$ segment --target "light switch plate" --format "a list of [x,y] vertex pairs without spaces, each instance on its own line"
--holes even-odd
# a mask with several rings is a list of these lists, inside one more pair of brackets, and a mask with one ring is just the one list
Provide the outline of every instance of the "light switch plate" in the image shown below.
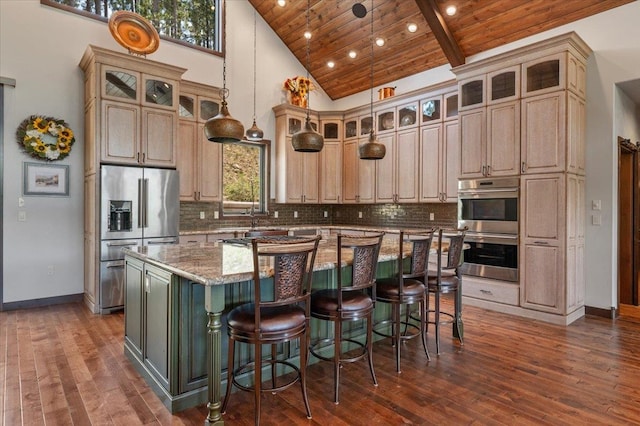
[[601,215],[599,214],[593,214],[592,217],[592,225],[599,226],[602,224],[601,221]]
[[429,219],[430,221],[434,221],[435,220],[435,216],[434,213],[429,213]]
[[601,200],[592,200],[592,210],[596,210],[597,211],[601,210]]
[[205,213],[204,211],[200,211],[199,217],[201,218],[199,219],[205,219]]

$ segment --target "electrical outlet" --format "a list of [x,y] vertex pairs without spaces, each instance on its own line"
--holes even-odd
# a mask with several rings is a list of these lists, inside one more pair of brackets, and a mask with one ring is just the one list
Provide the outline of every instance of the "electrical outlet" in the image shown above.
[[25,222],[27,220],[26,215],[26,211],[22,211],[24,210],[18,212],[18,221],[23,222]]
[[200,211],[199,217],[201,218],[199,219],[205,219],[205,213],[204,211]]
[[429,219],[430,221],[434,221],[435,220],[435,216],[434,213],[429,213]]
[[363,217],[363,215],[361,211],[359,212],[358,213],[358,217],[361,218]]
[[278,211],[274,211],[273,216],[273,217],[277,219],[278,217]]
[[298,212],[296,211],[293,212],[293,217],[296,218],[298,218]]
[[215,210],[217,211],[214,211],[214,219],[219,219],[219,211]]
[[328,211],[324,211],[323,213],[323,217],[326,218],[328,218]]

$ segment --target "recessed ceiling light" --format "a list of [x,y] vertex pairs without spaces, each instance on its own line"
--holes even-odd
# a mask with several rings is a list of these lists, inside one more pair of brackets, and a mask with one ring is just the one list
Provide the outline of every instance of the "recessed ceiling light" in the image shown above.
[[327,65],[329,68],[333,68],[335,67],[335,63],[333,61],[329,61],[328,63],[327,61]]
[[451,5],[446,8],[446,13],[448,16],[452,16],[456,14],[457,10],[456,6],[452,5]]
[[385,42],[386,41],[382,38],[376,38],[375,42],[377,46],[381,46],[380,47],[384,46]]
[[310,31],[305,31],[304,36],[306,39],[310,39],[311,37],[312,36]]
[[408,31],[412,33],[416,32],[417,30],[417,25],[414,23],[409,23],[407,26]]
[[278,0],[277,3],[280,7],[284,7],[286,5],[286,1],[284,0]]
[[353,51],[349,51],[348,56],[353,59],[355,59],[357,56],[357,52],[352,50]]

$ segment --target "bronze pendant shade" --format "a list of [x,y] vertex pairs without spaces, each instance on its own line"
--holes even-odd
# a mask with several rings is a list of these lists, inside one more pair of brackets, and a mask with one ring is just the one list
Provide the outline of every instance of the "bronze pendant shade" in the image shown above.
[[313,129],[308,116],[306,117],[304,128],[297,132],[292,137],[292,145],[295,151],[302,152],[318,152],[322,150],[324,143],[323,137]]
[[359,146],[359,158],[366,160],[375,160],[384,159],[386,152],[386,148],[384,144],[380,143],[376,140],[373,129],[370,134],[369,141]]
[[231,117],[228,111],[226,99],[223,96],[220,113],[206,121],[204,128],[205,136],[209,141],[221,143],[231,143],[240,141],[244,135],[244,128],[240,121]]

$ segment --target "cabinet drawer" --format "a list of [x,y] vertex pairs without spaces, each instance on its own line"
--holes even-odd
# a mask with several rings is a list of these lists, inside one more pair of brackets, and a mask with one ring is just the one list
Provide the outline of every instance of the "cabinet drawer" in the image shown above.
[[464,296],[500,303],[518,306],[519,302],[519,285],[515,283],[509,283],[464,275],[462,281],[462,293]]

